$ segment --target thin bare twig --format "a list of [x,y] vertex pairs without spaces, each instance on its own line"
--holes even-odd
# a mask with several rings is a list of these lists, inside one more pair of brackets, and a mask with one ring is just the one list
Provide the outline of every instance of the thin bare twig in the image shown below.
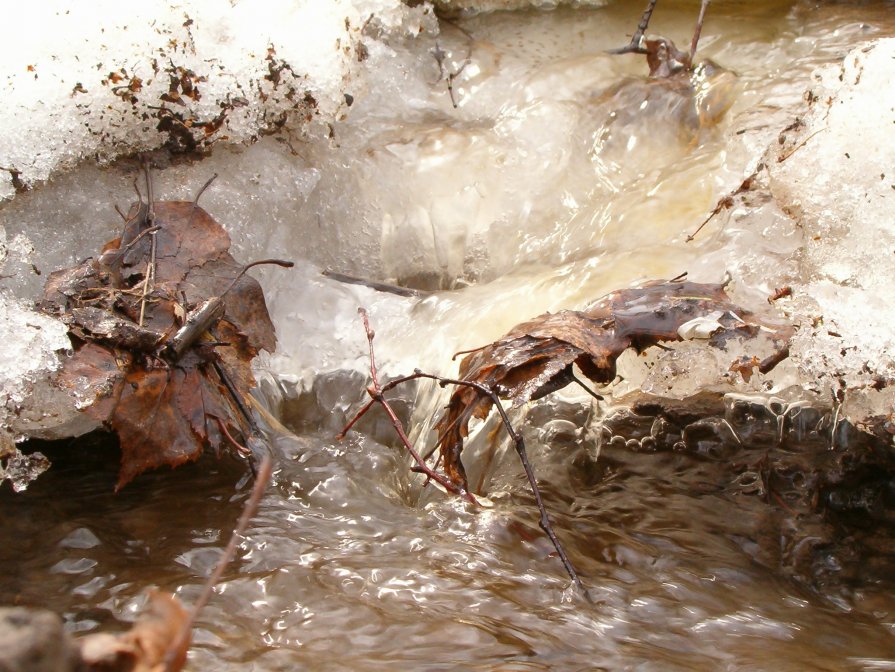
[[256,513],[273,471],[273,461],[270,455],[265,455],[258,470],[251,496],[244,506],[243,511],[226,547],[213,572],[206,582],[178,636],[170,644],[164,659],[164,671],[171,672],[175,669],[175,662],[179,654],[189,643],[193,626],[200,612],[208,602],[216,585],[221,579],[226,568],[234,558],[238,546],[245,534],[251,519]]
[[157,243],[156,234],[158,227],[155,228],[154,193],[149,162],[145,160],[144,165],[145,177],[147,185],[148,199],[148,205],[147,224],[150,229],[157,229],[150,233],[151,239],[151,244],[150,259],[147,264],[147,268],[143,284],[138,325],[142,327],[144,323],[146,303],[150,292],[150,284],[154,282],[155,272]]
[[724,209],[732,207],[734,203],[734,197],[751,190],[753,186],[753,181],[764,167],[764,164],[759,164],[755,171],[745,178],[739,186],[718,200],[714,208],[711,212],[705,219],[692,233],[688,235],[685,242],[689,243],[694,240],[697,234],[717,215]]
[[456,109],[459,105],[454,88],[454,82],[459,78],[463,71],[471,62],[473,35],[461,27],[455,24],[448,22],[463,33],[468,39],[466,56],[463,62],[457,70],[448,70],[445,66],[445,61],[447,57],[447,53],[441,48],[437,41],[432,54],[439,68],[439,76],[437,81],[445,79],[452,106]]
[[710,0],[702,0],[701,6],[693,36],[692,37],[689,51],[688,66],[692,68],[694,61],[698,43],[702,30],[705,16]]
[[250,268],[260,265],[276,265],[285,268],[291,268],[295,266],[294,262],[288,260],[274,259],[262,259],[244,265],[240,271],[233,279],[226,289],[221,294],[222,299],[228,292],[232,290],[235,285]]
[[245,420],[251,431],[255,435],[260,435],[261,433],[254,418],[251,414],[244,401],[239,393],[238,389],[227,373],[221,361],[213,360],[212,364],[222,383],[227,390],[236,406]]
[[728,195],[720,199],[712,211],[692,233],[688,235],[685,242],[692,242],[701,230],[718,214],[724,209],[731,207],[733,204],[733,199]]
[[550,540],[565,569],[577,588],[583,590],[583,585],[576,571],[554,531],[543,501],[538,484],[529,460],[522,435],[515,430],[502,404],[498,394],[489,387],[477,382],[446,378],[416,370],[413,377],[433,379],[443,386],[450,385],[470,387],[489,397],[499,413],[503,425],[513,444],[522,465],[531,488],[540,514],[539,525]]
[[248,460],[252,455],[251,449],[239,443],[232,435],[228,429],[225,422],[220,417],[214,417],[221,431],[234,447],[237,451],[239,455]]
[[145,229],[141,232],[123,248],[123,251],[127,251],[134,247],[142,238],[148,235],[158,232],[162,228],[159,226],[152,226],[151,228]]
[[571,380],[578,385],[594,398],[597,400],[602,400],[605,398],[594,391],[586,384],[581,380],[573,374],[570,374]]
[[194,199],[194,206],[198,205],[198,201],[207,188],[211,185],[218,176],[218,174],[214,173],[199,190],[196,195]]
[[456,80],[462,73],[465,68],[471,61],[471,47],[470,52],[464,61],[458,69],[449,73],[447,79],[447,87],[452,105],[455,109],[459,107],[459,103],[457,99],[454,87],[454,83]]
[[402,287],[385,283],[378,282],[352,276],[326,269],[322,273],[323,276],[328,277],[339,282],[363,286],[379,291],[407,297],[419,297],[431,295],[430,291]]
[[789,151],[780,155],[777,159],[778,163],[785,161],[809,142],[809,141],[827,128],[825,127],[816,130],[807,136],[796,145]]
[[[375,333],[370,326],[368,315],[362,307],[357,310],[362,317],[369,345],[370,367],[372,381],[367,391],[371,399],[346,425],[337,436],[344,437],[353,425],[372,407],[374,402],[379,403],[388,416],[399,438],[414,460],[420,473],[425,474],[428,479],[436,482],[448,491],[461,497],[473,504],[478,504],[476,498],[469,492],[456,486],[452,481],[430,468],[419,454],[407,436],[402,423],[383,395],[384,391],[395,386],[399,381],[394,381],[384,387],[379,382],[373,345]],[[420,376],[406,376],[400,382],[413,379]]]
[[432,379],[443,387],[449,385],[469,387],[490,398],[497,409],[504,427],[512,441],[532,490],[540,514],[539,525],[550,540],[565,569],[577,588],[583,590],[583,584],[554,531],[545,507],[535,475],[528,459],[523,437],[514,429],[497,393],[491,388],[476,382],[448,378],[426,373],[418,369],[412,374],[395,379],[383,386],[379,384],[373,345],[374,332],[370,326],[367,312],[362,307],[358,310],[362,317],[369,345],[372,384],[366,389],[371,398],[340,432],[337,438],[342,438],[375,403],[379,403],[387,413],[399,437],[416,462],[413,471],[426,475],[427,479],[435,481],[451,493],[461,496],[473,503],[478,503],[468,490],[459,488],[450,480],[430,467],[426,462],[432,451],[422,458],[409,440],[402,424],[384,397],[384,393],[402,383],[417,379]]
[[470,349],[458,351],[453,354],[450,361],[454,361],[458,356],[478,352],[485,349],[491,345],[489,344],[485,345]]
[[623,47],[610,50],[606,53],[615,54],[635,53],[642,54],[647,53],[643,45],[645,33],[648,27],[649,22],[658,0],[649,0],[648,4],[628,45]]

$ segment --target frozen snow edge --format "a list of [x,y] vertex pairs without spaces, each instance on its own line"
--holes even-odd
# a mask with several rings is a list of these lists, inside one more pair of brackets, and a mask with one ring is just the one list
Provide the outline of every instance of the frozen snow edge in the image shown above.
[[[411,8],[400,0],[273,0],[262,5],[236,0],[160,0],[122,5],[105,0],[81,6],[54,0],[19,6],[15,32],[8,30],[0,42],[0,72],[4,77],[3,105],[0,109],[0,204],[71,169],[81,170],[127,156],[162,149],[172,153],[207,154],[214,147],[248,145],[273,132],[296,134],[340,120],[364,92],[368,50],[377,50],[377,41],[415,36],[437,30],[437,21],[428,2]],[[0,292],[0,330],[4,345],[0,354],[0,456],[18,439],[75,437],[98,426],[77,408],[77,401],[51,383],[70,344],[64,325],[36,311],[23,298],[34,294],[17,286]],[[0,265],[18,258],[44,262],[26,235],[9,235],[0,224]],[[88,254],[78,242],[67,241],[71,255]]]
[[805,233],[800,256],[800,279],[795,291],[794,312],[800,323],[790,351],[804,387],[832,400],[850,420],[869,424],[871,416],[893,430],[892,416],[895,391],[895,307],[889,295],[895,263],[895,232],[892,228],[892,214],[895,210],[895,178],[890,139],[895,128],[895,38],[875,41],[853,49],[839,66],[830,66],[814,73],[815,85],[805,94],[809,110],[782,142],[769,151],[770,190],[776,202]]
[[363,71],[366,36],[379,31],[400,31],[411,35],[435,26],[430,6],[408,7],[399,0],[330,0],[326,2],[275,0],[260,5],[234,0],[174,0],[124,4],[106,1],[82,4],[53,1],[20,4],[15,25],[0,41],[0,69],[5,79],[0,117],[0,201],[84,160],[109,161],[117,157],[165,147],[175,152],[203,151],[218,143],[249,143],[285,125],[299,126],[314,119],[333,120],[345,112],[352,101],[345,93]]
[[61,366],[64,357],[71,348],[66,326],[59,321],[35,311],[25,302],[0,294],[0,340],[3,344],[0,354],[0,400],[2,407],[0,414],[0,456],[5,456],[14,441],[24,437],[35,438],[60,438],[68,436],[78,436],[97,427],[97,423],[78,410],[76,400],[53,384],[52,376]]

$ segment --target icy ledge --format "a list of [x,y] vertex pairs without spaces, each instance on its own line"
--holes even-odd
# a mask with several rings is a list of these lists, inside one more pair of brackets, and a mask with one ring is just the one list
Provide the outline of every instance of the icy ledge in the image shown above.
[[[96,426],[76,410],[76,402],[48,382],[70,346],[63,326],[33,311],[25,300],[38,296],[39,268],[48,271],[95,253],[97,244],[111,237],[93,201],[108,202],[104,181],[110,178],[95,167],[120,157],[160,149],[201,155],[215,147],[211,159],[179,181],[190,197],[214,170],[225,174],[240,151],[269,154],[258,137],[279,130],[296,136],[308,128],[308,122],[323,130],[346,113],[354,98],[363,96],[369,55],[378,54],[389,37],[412,37],[438,28],[430,5],[411,8],[399,0],[273,0],[262,5],[234,0],[157,1],[125,4],[103,1],[81,5],[52,0],[18,5],[15,31],[8,30],[0,42],[0,72],[3,76],[3,104],[0,108],[0,205],[19,206],[11,197],[51,179],[64,182],[70,175],[82,175],[84,219],[72,219],[70,201],[64,242],[53,234],[43,236],[44,246],[37,250],[29,235],[51,227],[58,215],[45,212],[22,218],[7,206],[0,224],[0,268],[5,280],[0,298],[0,363],[0,458],[12,451],[12,440],[24,437],[58,438],[78,435]],[[294,180],[286,188],[276,183],[269,189],[290,194],[306,192]],[[165,198],[177,197],[171,185],[162,184]],[[33,272],[16,272],[23,259]],[[26,200],[42,189],[19,197]]]
[[115,2],[69,3],[56,0],[17,4],[16,28],[0,39],[0,70],[4,79],[0,121],[0,201],[88,157],[107,161],[121,155],[164,147],[177,151],[205,150],[215,143],[247,143],[270,131],[317,117],[325,121],[338,117],[351,104],[345,93],[362,68],[366,52],[364,36],[385,30],[402,30],[413,35],[425,29],[422,22],[434,20],[428,7],[409,9],[399,0],[273,0],[264,3],[212,0],[124,3]]
[[[795,295],[790,308],[802,327],[793,344],[791,360],[797,365],[800,384],[828,399],[831,389],[844,414],[857,423],[892,413],[893,366],[890,358],[895,322],[887,291],[895,248],[887,217],[893,207],[895,176],[885,158],[895,117],[895,93],[889,85],[895,54],[895,40],[882,40],[856,49],[837,67],[818,71],[800,124],[780,130],[781,141],[762,151],[770,178],[770,192],[777,203],[803,231],[805,241],[798,253],[800,266],[790,279]],[[44,380],[67,345],[51,338],[24,344],[36,366],[6,369],[0,376],[6,415],[0,421],[15,434],[38,435],[31,420],[33,409],[47,408],[41,396],[32,394],[22,381]],[[38,316],[29,313],[19,302],[5,308],[15,319],[8,328],[7,342],[12,349]],[[234,162],[227,153],[217,152],[201,166],[204,175],[221,167],[214,162]],[[253,195],[271,209],[269,192]],[[8,242],[10,250],[25,244],[17,236]],[[72,430],[59,416],[60,436]],[[307,269],[309,283],[319,282],[313,269]],[[376,44],[370,44],[372,62],[376,60]],[[263,149],[263,141],[249,151]]]
[[895,127],[895,39],[883,39],[852,50],[839,67],[825,68],[814,74],[816,84],[806,95],[809,111],[794,130],[781,135],[782,143],[769,152],[770,189],[775,200],[804,232],[804,243],[800,255],[800,276],[795,291],[795,312],[801,323],[792,345],[791,356],[799,368],[802,385],[844,403],[843,411],[852,421],[865,422],[872,415],[892,427],[895,374],[895,304],[891,299],[891,285],[895,268],[895,229],[891,226],[895,204],[895,171],[891,140]]
[[[0,351],[0,399],[2,406],[3,427],[13,429],[15,437],[5,431],[0,433],[0,456],[7,457],[13,450],[13,439],[23,435],[37,438],[48,437],[77,436],[94,427],[95,423],[77,410],[75,400],[51,383],[50,377],[61,366],[61,359],[71,347],[66,328],[61,322],[33,311],[28,304],[0,294],[0,342],[4,343]],[[0,483],[4,477],[0,469]]]

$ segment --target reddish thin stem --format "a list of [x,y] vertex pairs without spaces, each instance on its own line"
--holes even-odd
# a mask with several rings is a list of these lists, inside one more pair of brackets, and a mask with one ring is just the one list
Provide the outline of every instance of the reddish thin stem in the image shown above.
[[367,391],[371,398],[339,434],[340,439],[376,402],[383,407],[401,441],[412,456],[417,465],[413,470],[440,484],[451,493],[458,495],[475,504],[479,503],[471,493],[458,487],[450,480],[428,466],[425,459],[417,452],[408,438],[401,422],[382,394],[404,382],[416,379],[429,379],[438,382],[440,386],[451,385],[469,387],[488,397],[497,409],[504,427],[513,442],[531,488],[540,514],[539,525],[551,542],[566,571],[578,589],[583,590],[583,585],[576,571],[554,531],[543,501],[535,475],[528,459],[523,437],[514,429],[497,393],[489,387],[477,382],[447,378],[425,373],[418,369],[412,374],[395,379],[383,386],[379,383],[373,344],[375,333],[370,326],[368,315],[362,307],[357,310],[362,317],[369,346],[370,368],[372,382]]
[[340,441],[344,439],[347,434],[353,427],[370,409],[376,402],[373,398],[364,405],[336,436],[336,439]]
[[337,436],[344,437],[347,432],[372,406],[374,402],[379,404],[387,414],[399,438],[416,463],[416,471],[425,475],[428,480],[434,481],[450,492],[461,497],[472,504],[478,505],[476,498],[468,491],[459,487],[447,478],[430,468],[414,447],[407,435],[400,420],[384,396],[384,392],[403,382],[420,377],[416,375],[400,378],[382,386],[379,381],[373,344],[375,333],[370,326],[368,315],[362,307],[357,310],[362,317],[369,347],[371,384],[367,389],[371,399]]
[[237,441],[231,434],[227,428],[225,422],[220,418],[214,416],[221,431],[236,449],[239,454],[245,458],[251,456],[252,454],[251,450]]
[[578,589],[583,590],[583,585],[576,571],[554,531],[541,495],[534,472],[528,459],[527,453],[522,435],[516,432],[496,392],[491,388],[480,383],[446,378],[415,370],[415,376],[435,380],[442,386],[447,384],[470,387],[490,398],[499,413],[503,426],[513,442],[515,448],[533,493],[540,516],[539,525],[554,547],[566,571]]
[[183,625],[179,634],[170,644],[163,662],[165,672],[173,672],[178,654],[187,647],[190,640],[192,628],[199,614],[210,598],[216,585],[221,579],[226,568],[235,556],[237,548],[247,529],[251,519],[255,515],[273,470],[273,461],[270,455],[265,455],[258,470],[251,496],[244,506],[243,511],[226,547],[213,572],[206,582],[201,593],[195,602],[187,620]]

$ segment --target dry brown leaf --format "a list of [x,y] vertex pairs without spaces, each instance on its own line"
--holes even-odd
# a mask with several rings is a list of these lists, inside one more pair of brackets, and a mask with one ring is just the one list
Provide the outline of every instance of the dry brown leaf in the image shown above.
[[[260,349],[275,350],[276,338],[259,283],[243,274],[244,266],[232,259],[228,233],[206,212],[192,202],[156,202],[151,210],[145,203],[132,207],[121,236],[105,245],[100,257],[49,275],[41,308],[65,321],[76,348],[58,376],[59,385],[73,392],[88,413],[118,433],[123,451],[118,489],[143,471],[166,465],[173,467],[198,458],[206,446],[220,447],[223,425],[230,434],[246,439],[251,431],[244,416],[221,379],[221,370],[243,395],[254,385],[250,364]],[[216,298],[223,304],[223,317],[216,315],[207,334],[176,355],[166,345],[183,322],[184,315],[207,300]],[[151,271],[151,282],[143,284]]]
[[[618,357],[630,346],[640,351],[664,341],[680,341],[679,327],[692,320],[719,312],[722,329],[709,340],[712,345],[720,345],[733,334],[751,336],[758,330],[753,315],[730,302],[722,284],[703,284],[684,281],[656,281],[640,287],[613,292],[580,311],[563,311],[553,314],[548,313],[514,327],[507,335],[487,346],[468,354],[460,363],[460,378],[491,389],[517,406],[561,388],[572,381],[573,365],[577,365],[585,376],[598,385],[611,382],[616,376],[615,364]],[[463,386],[453,392],[446,411],[435,425],[445,473],[458,488],[469,490],[460,454],[472,417],[486,418],[491,409],[492,399],[475,388]],[[787,332],[779,334],[782,340],[790,336]]]
[[191,639],[186,639],[176,651],[171,651],[172,642],[177,641],[190,615],[173,595],[154,590],[149,593],[148,603],[143,613],[130,630],[118,636],[102,633],[88,636],[80,640],[81,656],[86,672],[179,672],[185,663]]

